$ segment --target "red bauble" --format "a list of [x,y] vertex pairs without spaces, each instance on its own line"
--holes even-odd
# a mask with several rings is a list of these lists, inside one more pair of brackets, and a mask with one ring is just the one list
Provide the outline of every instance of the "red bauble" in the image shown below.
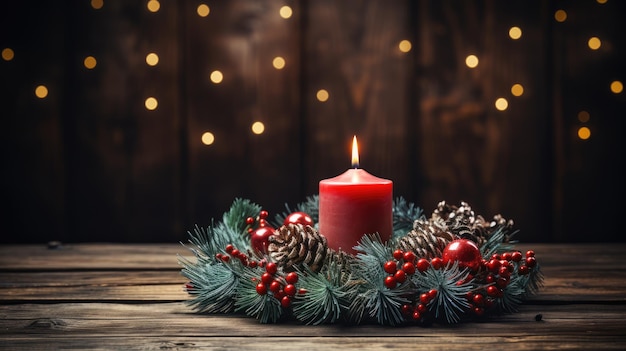
[[442,257],[444,265],[446,265],[450,262],[457,261],[460,268],[468,268],[475,271],[479,268],[482,262],[482,257],[479,248],[473,241],[465,239],[452,240],[445,248]]
[[250,236],[251,245],[253,249],[260,253],[267,253],[267,248],[269,244],[269,237],[275,234],[275,230],[271,227],[266,225],[267,226],[262,226],[254,230],[250,233],[251,237]]
[[307,214],[303,212],[293,212],[286,217],[283,224],[285,225],[292,224],[299,224],[312,226],[315,224],[314,223],[311,217]]

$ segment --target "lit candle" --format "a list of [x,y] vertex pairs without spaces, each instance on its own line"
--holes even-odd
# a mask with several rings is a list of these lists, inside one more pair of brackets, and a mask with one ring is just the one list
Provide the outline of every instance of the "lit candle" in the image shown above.
[[319,233],[326,236],[329,248],[355,254],[353,247],[360,241],[364,234],[378,233],[384,242],[390,239],[393,229],[392,206],[393,181],[376,177],[359,168],[359,159],[357,141],[354,135],[352,149],[352,168],[338,176],[320,181],[319,186],[319,221],[318,225]]

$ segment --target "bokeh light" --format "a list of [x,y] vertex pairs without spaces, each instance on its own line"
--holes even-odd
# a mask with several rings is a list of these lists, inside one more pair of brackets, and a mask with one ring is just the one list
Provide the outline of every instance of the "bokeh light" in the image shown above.
[[615,93],[616,94],[622,93],[623,89],[623,83],[620,81],[616,80],[616,81],[611,82],[610,87],[611,92]]
[[279,56],[277,57],[275,57],[272,62],[274,68],[278,69],[282,69],[284,68],[286,63],[284,58],[283,58]]
[[407,53],[408,52],[411,50],[412,46],[411,42],[408,40],[403,40],[401,41],[400,41],[399,45],[398,45],[401,52]]
[[206,145],[210,145],[214,143],[215,139],[215,137],[213,133],[207,131],[202,134],[201,139],[202,143]]
[[588,47],[593,50],[598,50],[601,46],[601,40],[597,37],[591,37],[588,41]]
[[590,138],[591,134],[591,132],[589,128],[587,127],[580,127],[578,130],[577,134],[580,139],[582,140],[586,140]]
[[279,11],[279,13],[282,18],[287,19],[291,17],[293,13],[293,12],[290,6],[282,6]]
[[147,110],[155,110],[158,106],[158,101],[156,98],[152,97],[148,97],[145,101],[145,103],[144,103]]
[[509,37],[512,39],[516,40],[522,37],[522,30],[518,27],[514,26],[509,29]]
[[565,22],[567,18],[567,12],[564,10],[560,9],[556,11],[555,12],[554,17],[557,22]]
[[204,4],[199,4],[196,11],[199,16],[202,17],[207,17],[210,13],[210,9],[208,5]]
[[511,91],[512,95],[519,97],[519,96],[523,95],[524,91],[524,89],[522,85],[520,84],[515,84],[511,87]]
[[3,59],[6,61],[11,61],[14,57],[14,51],[10,48],[6,48],[4,49],[3,49],[1,54]]
[[320,89],[316,94],[318,101],[323,102],[327,101],[329,99],[329,95],[328,91],[324,89]]
[[258,135],[263,133],[265,129],[265,127],[263,123],[259,121],[255,121],[251,126],[251,129],[253,133]]
[[465,60],[466,65],[470,68],[474,68],[477,67],[479,62],[478,57],[472,54],[473,55],[468,55]]
[[44,85],[40,85],[35,88],[35,94],[38,98],[42,99],[48,96],[48,88]]
[[92,56],[88,56],[84,59],[83,63],[85,68],[86,67],[88,69],[92,69],[96,67],[97,64],[97,60]]
[[223,75],[221,71],[217,70],[214,71],[210,73],[210,79],[213,83],[218,84],[222,82],[223,80]]
[[497,110],[503,111],[507,109],[508,107],[508,101],[504,98],[500,97],[502,98],[498,98],[495,102],[495,106]]
[[146,57],[146,63],[150,66],[155,66],[158,64],[159,60],[159,56],[155,53],[149,53]]

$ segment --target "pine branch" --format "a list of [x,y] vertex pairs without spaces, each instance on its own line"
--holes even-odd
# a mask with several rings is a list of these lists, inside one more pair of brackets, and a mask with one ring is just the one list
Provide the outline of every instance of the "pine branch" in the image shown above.
[[412,230],[414,221],[423,216],[423,211],[420,207],[415,207],[414,203],[409,203],[402,197],[397,197],[394,201],[392,210],[393,214],[393,238],[398,238],[403,236]]
[[411,278],[419,292],[425,292],[433,289],[437,290],[436,299],[432,301],[429,307],[435,318],[450,323],[456,323],[460,321],[462,315],[470,306],[466,298],[466,294],[474,288],[472,284],[466,281],[469,273],[468,271],[459,269],[457,261],[452,264],[440,269],[436,269],[431,266],[422,274],[416,274]]
[[179,260],[183,267],[181,274],[190,280],[190,287],[188,291],[194,298],[185,302],[198,312],[209,313],[228,313],[233,311],[234,307],[234,297],[236,289],[239,284],[239,278],[227,264],[219,263],[207,264],[209,263],[194,263],[180,256]]
[[307,292],[298,296],[294,302],[293,313],[295,318],[309,325],[317,325],[327,323],[334,323],[339,320],[343,312],[348,309],[350,304],[348,296],[352,295],[349,275],[338,268],[337,263],[331,261],[328,268],[318,274],[305,267],[305,271],[299,271],[300,278],[299,282],[299,286]]
[[236,198],[233,202],[229,210],[223,214],[222,223],[234,233],[245,233],[246,227],[246,218],[251,217],[255,217],[263,209],[260,205],[253,203],[249,200],[246,199]]
[[265,294],[261,295],[256,291],[256,286],[259,281],[261,274],[251,269],[245,269],[242,273],[242,277],[240,283],[237,287],[236,294],[235,307],[236,311],[243,312],[247,315],[256,318],[262,324],[275,323],[280,319],[283,314],[283,309],[280,302],[274,295],[269,292]]
[[[362,282],[361,287],[361,292],[358,296],[358,303],[362,304],[369,313],[369,316],[375,319],[379,324],[386,325],[398,325],[403,323],[404,319],[401,312],[401,306],[410,302],[406,297],[410,294],[410,285],[406,283],[400,285],[391,290],[384,285],[384,278],[389,275],[383,269],[384,264],[392,255],[392,249],[381,242],[380,237],[376,234],[364,235],[360,242],[354,249],[360,251],[356,257],[355,263],[352,269],[356,279]],[[358,317],[362,318],[364,316],[358,311],[359,315],[353,315],[351,319],[354,320]]]

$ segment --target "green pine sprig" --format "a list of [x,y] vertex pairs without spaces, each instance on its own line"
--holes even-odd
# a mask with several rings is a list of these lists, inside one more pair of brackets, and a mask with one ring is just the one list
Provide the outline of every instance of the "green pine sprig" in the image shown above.
[[[392,248],[381,241],[379,234],[369,234],[363,236],[361,240],[355,248],[358,252],[352,270],[355,277],[358,281],[363,282],[360,286],[360,292],[352,304],[364,306],[370,317],[380,324],[387,325],[398,325],[403,323],[404,319],[401,312],[401,305],[409,303],[407,296],[411,294],[411,288],[410,284],[404,283],[392,289],[387,288],[384,284],[384,280],[389,275],[383,270],[384,263],[392,257]],[[351,320],[357,321],[366,316],[357,310],[358,315],[353,315]]]
[[435,269],[432,265],[422,274],[416,273],[411,279],[420,293],[428,291],[432,289],[436,289],[437,293],[436,297],[428,306],[435,319],[448,323],[458,323],[465,312],[470,306],[466,298],[467,293],[476,287],[468,279],[469,272],[458,267],[458,261],[439,269]]
[[256,287],[262,274],[260,270],[246,269],[242,271],[242,277],[239,284],[236,286],[235,305],[236,312],[242,312],[249,316],[256,318],[261,324],[275,323],[279,321],[283,315],[284,311],[279,300],[269,291],[262,295],[256,292]]
[[180,261],[183,265],[182,274],[190,281],[188,291],[193,298],[185,302],[195,310],[201,313],[231,313],[234,309],[234,297],[240,281],[239,277],[233,270],[230,265],[222,263],[201,263],[193,262],[181,257]]
[[413,229],[414,221],[422,217],[423,217],[423,210],[415,205],[414,203],[408,202],[402,197],[397,197],[394,201],[392,206],[393,224],[393,233],[392,238],[399,238],[405,235]]
[[309,325],[318,325],[328,323],[334,323],[340,320],[344,312],[349,309],[350,301],[350,296],[354,295],[355,289],[349,273],[338,268],[338,263],[334,260],[329,260],[326,267],[318,273],[311,271],[306,265],[304,271],[299,271],[299,277],[298,286],[306,291],[304,294],[299,294],[293,304],[293,314],[296,319]]

